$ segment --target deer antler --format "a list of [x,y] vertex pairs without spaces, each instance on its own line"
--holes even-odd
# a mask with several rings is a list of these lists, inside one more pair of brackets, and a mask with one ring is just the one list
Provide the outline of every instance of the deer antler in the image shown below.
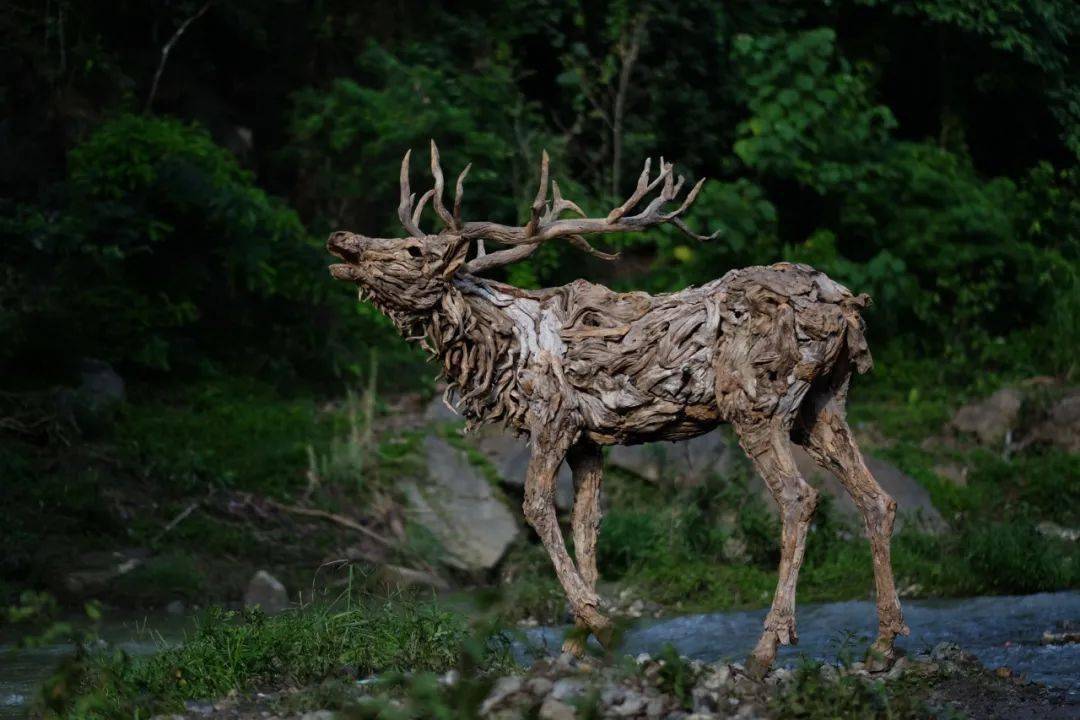
[[[616,260],[620,254],[598,251],[583,236],[587,234],[639,231],[668,222],[695,240],[711,240],[719,235],[719,230],[708,237],[692,232],[680,217],[695,200],[705,181],[700,179],[687,194],[681,205],[672,212],[662,212],[663,207],[677,198],[684,184],[684,177],[673,180],[674,166],[660,158],[660,171],[655,178],[650,178],[651,159],[646,160],[633,193],[619,206],[611,210],[605,218],[589,218],[574,201],[564,199],[556,181],[549,179],[549,156],[545,150],[541,155],[539,187],[530,209],[530,218],[526,226],[510,226],[484,221],[462,223],[461,214],[464,181],[471,167],[467,165],[457,179],[452,214],[443,203],[444,180],[438,148],[431,140],[431,171],[435,186],[425,192],[414,208],[415,194],[411,192],[409,178],[410,151],[406,152],[401,165],[399,219],[407,231],[415,238],[426,235],[419,227],[419,219],[428,200],[432,200],[435,211],[447,230],[458,235],[464,240],[477,240],[478,256],[464,266],[465,271],[475,273],[516,262],[529,256],[543,243],[558,238],[565,238],[574,246],[602,260]],[[484,250],[484,239],[513,247],[488,254]],[[628,214],[659,186],[659,193],[637,214]],[[563,219],[559,216],[566,212],[576,213],[579,218]],[[553,199],[547,201],[549,183]]]
[[426,235],[419,226],[419,221],[427,201],[432,199],[435,212],[448,230],[457,231],[462,229],[460,216],[464,180],[472,165],[467,165],[457,179],[453,215],[443,204],[444,179],[441,167],[439,151],[433,139],[430,143],[431,155],[431,171],[434,181],[434,186],[423,194],[414,208],[415,194],[410,190],[409,170],[411,149],[406,152],[403,158],[400,171],[400,198],[398,212],[400,222],[413,237],[423,237]]
[[[620,255],[601,252],[590,245],[583,236],[587,234],[638,231],[669,222],[690,237],[703,241],[715,238],[720,231],[706,237],[692,232],[680,217],[695,200],[705,181],[700,179],[689,192],[679,207],[672,212],[661,212],[664,205],[676,199],[684,183],[683,177],[673,180],[674,166],[660,158],[661,171],[655,178],[650,179],[651,159],[646,161],[633,193],[623,204],[615,208],[604,218],[590,218],[573,202],[563,198],[557,183],[551,180],[552,202],[547,201],[549,178],[549,158],[545,150],[541,158],[539,187],[531,209],[530,221],[524,226],[509,226],[488,222],[469,222],[457,228],[465,239],[488,239],[513,247],[477,257],[465,265],[465,272],[475,273],[516,262],[529,256],[543,243],[556,238],[566,238],[576,247],[596,257],[606,260],[615,260]],[[662,184],[661,192],[638,214],[628,215],[647,195]],[[560,215],[568,210],[578,214],[580,218],[560,219]]]

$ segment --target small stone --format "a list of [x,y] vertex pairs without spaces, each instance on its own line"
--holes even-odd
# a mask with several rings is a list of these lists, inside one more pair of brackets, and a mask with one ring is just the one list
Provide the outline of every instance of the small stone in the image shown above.
[[999,666],[995,671],[996,676],[1003,679],[1007,679],[1011,677],[1013,673],[1012,669],[1007,666]]
[[719,690],[729,685],[732,679],[732,669],[727,663],[717,663],[711,666],[711,672],[707,673],[703,682],[709,689]]
[[568,671],[575,670],[578,664],[578,660],[571,652],[562,652],[552,665],[553,669],[564,672]]
[[657,697],[649,700],[646,705],[645,710],[646,716],[651,720],[661,717],[664,712],[665,702],[663,698]]
[[181,615],[185,612],[186,608],[185,604],[180,600],[173,600],[167,604],[165,609],[167,614],[174,615]]
[[576,710],[571,706],[552,696],[548,696],[541,705],[538,715],[541,720],[574,720],[576,717]]
[[440,680],[443,685],[450,686],[456,685],[460,679],[460,672],[456,669],[452,668],[446,672]]
[[331,711],[323,709],[324,710],[319,710],[307,712],[300,716],[300,720],[334,720],[337,714]]
[[535,677],[527,681],[526,688],[531,695],[538,697],[543,697],[550,693],[553,687],[554,683],[550,680],[544,677]]
[[900,678],[907,670],[910,664],[907,658],[901,655],[895,662],[892,668],[885,675],[886,680],[892,681]]
[[249,608],[258,607],[267,614],[275,614],[287,609],[289,605],[288,594],[283,584],[266,570],[258,570],[250,580],[244,598],[244,605]]
[[931,659],[937,662],[942,663],[947,661],[956,662],[961,662],[966,659],[966,655],[962,649],[954,643],[942,642],[936,645],[931,652]]
[[495,683],[487,698],[484,701],[480,709],[480,714],[485,715],[495,708],[509,697],[521,690],[523,684],[521,678],[517,676],[506,676],[498,679]]
[[623,717],[631,717],[636,715],[642,711],[646,705],[646,701],[644,697],[635,691],[627,691],[621,704],[613,709],[616,716]]
[[769,676],[769,680],[774,684],[783,684],[792,680],[794,676],[793,671],[787,668],[780,667],[775,669]]
[[691,692],[692,706],[695,713],[710,713],[716,711],[719,706],[719,693],[699,686],[693,688]]
[[585,684],[580,680],[569,678],[564,678],[555,682],[550,693],[549,697],[559,700],[571,700],[579,698],[585,694]]
[[610,706],[622,703],[626,693],[625,689],[617,685],[605,688],[600,695],[600,703],[605,706]]
[[649,653],[643,652],[636,657],[635,662],[640,666],[645,664],[651,661],[652,659]]

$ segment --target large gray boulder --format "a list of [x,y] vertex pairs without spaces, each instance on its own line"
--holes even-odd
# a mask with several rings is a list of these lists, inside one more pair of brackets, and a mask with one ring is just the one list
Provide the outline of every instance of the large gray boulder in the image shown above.
[[1073,388],[1064,392],[1049,408],[1044,419],[1033,427],[1021,444],[1042,443],[1053,445],[1067,452],[1080,454],[1080,389]]
[[693,486],[704,482],[710,475],[725,476],[732,470],[736,449],[723,431],[715,431],[677,443],[661,442],[630,446],[613,446],[608,450],[607,465],[631,472],[651,482],[671,481],[684,486]]
[[465,570],[486,570],[495,566],[518,535],[519,527],[517,520],[481,471],[470,463],[467,454],[434,435],[429,435],[423,440],[428,472],[427,482],[406,482],[403,487],[414,519],[433,534],[447,551],[447,564]]
[[[865,462],[871,473],[884,490],[897,501],[898,511],[896,526],[897,530],[908,523],[925,532],[939,533],[947,528],[946,523],[932,503],[929,493],[915,480],[887,461],[868,455],[864,455]],[[800,473],[814,486],[834,498],[833,507],[842,515],[855,520],[861,527],[861,515],[843,486],[836,477],[819,466],[801,447],[793,445],[793,453]],[[769,507],[776,507],[770,496]]]
[[[531,450],[525,439],[514,436],[500,426],[486,426],[476,430],[470,437],[470,441],[494,467],[502,484],[514,488],[523,488],[525,481]],[[561,510],[569,510],[572,506],[574,491],[572,473],[566,462],[560,466],[556,489],[556,507]]]
[[1002,388],[988,397],[962,406],[955,414],[950,423],[951,427],[960,433],[974,436],[981,445],[992,448],[1002,448],[1017,426],[1024,397],[1020,390],[1013,388]]

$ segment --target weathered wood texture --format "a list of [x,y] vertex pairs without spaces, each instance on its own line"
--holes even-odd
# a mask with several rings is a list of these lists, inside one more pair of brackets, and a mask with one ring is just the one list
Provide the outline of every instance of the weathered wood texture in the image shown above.
[[[562,237],[598,257],[615,258],[592,248],[581,234],[640,230],[667,222],[699,239],[678,219],[702,186],[700,181],[673,213],[661,210],[678,196],[683,180],[673,181],[673,166],[664,163],[654,179],[647,164],[630,199],[603,218],[559,219],[563,211],[584,214],[551,183],[552,200],[548,202],[548,159],[544,154],[540,185],[528,225],[517,227],[460,220],[463,171],[452,213],[442,205],[443,179],[434,144],[431,164],[436,183],[415,208],[408,181],[408,154],[402,164],[400,218],[412,237],[379,240],[341,231],[330,236],[328,250],[346,262],[330,267],[334,277],[358,283],[361,295],[390,317],[402,334],[438,358],[448,385],[445,399],[472,424],[498,421],[531,438],[533,451],[526,481],[524,512],[548,551],[579,626],[605,641],[611,631],[596,591],[596,542],[600,521],[601,446],[690,438],[729,422],[781,509],[782,537],[778,585],[764,632],[749,661],[759,671],[771,665],[778,645],[797,642],[794,617],[796,582],[818,493],[799,475],[788,444],[794,439],[846,486],[863,515],[872,550],[878,602],[879,636],[873,651],[886,662],[892,657],[894,636],[906,633],[892,575],[888,549],[896,505],[868,472],[843,415],[851,372],[867,372],[872,365],[860,312],[869,302],[806,265],[786,263],[733,270],[711,283],[668,294],[621,293],[581,280],[562,287],[530,291],[481,277],[477,273],[527,257],[540,243]],[[568,554],[557,520],[554,501],[556,473],[564,459],[571,464],[577,489],[572,521],[577,560]],[[446,227],[436,235],[424,234],[417,223],[428,199]],[[482,240],[511,247],[482,254]],[[629,214],[659,187],[659,193],[637,214]],[[472,240],[479,244],[477,256],[466,260]],[[581,638],[574,638],[567,648],[581,652]]]

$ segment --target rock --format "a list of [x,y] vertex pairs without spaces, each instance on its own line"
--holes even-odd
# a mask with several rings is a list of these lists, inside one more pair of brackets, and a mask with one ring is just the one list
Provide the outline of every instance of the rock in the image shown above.
[[337,716],[336,712],[324,709],[319,710],[304,712],[300,717],[300,720],[334,720]]
[[656,697],[648,700],[645,710],[646,717],[652,720],[663,716],[666,703],[662,697]]
[[151,554],[146,548],[126,548],[107,552],[90,552],[79,555],[76,564],[76,568],[63,574],[61,581],[63,588],[69,595],[80,597],[99,595],[105,593],[116,579],[140,567]]
[[276,578],[265,570],[259,570],[254,574],[249,583],[244,596],[244,605],[248,608],[258,607],[267,614],[275,614],[281,612],[289,607],[289,600],[285,586]]
[[79,393],[88,401],[103,405],[115,405],[122,404],[126,398],[125,384],[123,380],[108,363],[100,360],[85,358],[80,363],[79,370],[80,380]]
[[394,589],[406,589],[415,587],[432,588],[439,591],[449,589],[449,584],[442,578],[430,572],[394,565],[385,565],[380,568],[380,576],[384,584]]
[[964,405],[955,414],[950,423],[951,427],[958,432],[975,436],[980,444],[987,447],[1001,448],[1016,427],[1023,401],[1023,395],[1017,388],[1002,388],[987,398]]
[[959,463],[949,462],[937,465],[933,467],[933,472],[940,477],[949,481],[954,485],[961,487],[967,487],[967,478],[969,470],[967,466]]
[[645,709],[646,704],[646,700],[639,692],[632,690],[626,690],[620,702],[612,706],[612,712],[619,717],[632,717],[638,714]]
[[[867,467],[880,485],[898,504],[896,527],[898,529],[911,520],[922,531],[937,533],[944,531],[947,526],[944,520],[932,503],[929,493],[915,480],[890,463],[868,455],[864,455]],[[835,500],[833,507],[843,515],[855,520],[857,525],[861,527],[861,515],[845,488],[833,474],[824,470],[799,446],[793,445],[793,454],[800,473],[815,487],[830,494]],[[775,504],[770,497],[768,501],[769,508],[775,512]]]
[[506,676],[498,679],[495,683],[487,697],[483,702],[479,711],[481,715],[486,715],[501,704],[508,698],[522,689],[523,685],[522,679],[517,676]]
[[1080,453],[1080,389],[1071,389],[1050,407],[1045,420],[1037,424],[1025,437],[1022,444],[1041,443],[1051,444],[1069,453]]
[[79,376],[80,384],[76,390],[62,389],[56,395],[55,400],[59,414],[75,425],[84,436],[97,437],[106,433],[115,421],[126,396],[124,381],[109,364],[103,361],[84,357],[79,364]]
[[723,431],[715,431],[677,443],[660,442],[631,446],[612,446],[607,454],[607,464],[635,474],[652,482],[670,480],[682,486],[693,486],[701,483],[711,475],[725,476],[731,471],[735,455],[728,434]]
[[466,453],[451,446],[443,439],[430,435],[423,439],[428,471],[428,483],[404,483],[403,488],[412,509],[414,519],[430,531],[440,542],[447,553],[447,564],[466,570],[486,570],[494,567],[517,536],[519,528],[515,517],[496,494],[485,476],[469,463]]
[[184,603],[180,600],[173,600],[166,605],[165,610],[168,615],[180,615],[184,614],[186,607]]
[[526,687],[529,693],[537,697],[544,697],[550,693],[554,685],[552,681],[544,677],[536,677],[531,679],[526,683]]
[[538,716],[542,720],[574,720],[576,717],[576,710],[571,706],[557,699],[553,696],[548,696],[541,705]]
[[580,680],[572,678],[564,678],[555,682],[550,693],[550,697],[560,700],[573,700],[581,697],[585,694],[586,688],[585,683]]
[[931,660],[936,663],[940,663],[947,672],[952,672],[956,665],[968,662],[972,658],[964,650],[954,643],[944,642],[939,642],[931,651]]
[[1049,631],[1045,631],[1042,636],[1041,641],[1042,645],[1059,645],[1080,643],[1080,631],[1053,632]]
[[[501,427],[492,425],[480,428],[470,435],[470,441],[487,459],[495,469],[503,485],[515,488],[523,488],[531,451],[524,439],[516,437]],[[568,464],[564,462],[560,467],[556,488],[556,507],[561,510],[567,510],[572,507],[574,492],[572,474]]]
[[834,665],[826,664],[822,664],[819,670],[819,674],[822,680],[827,683],[836,683],[839,679],[839,673],[837,669]]
[[1080,528],[1066,528],[1050,521],[1042,521],[1037,524],[1036,529],[1042,535],[1072,542],[1074,542],[1080,539]]

